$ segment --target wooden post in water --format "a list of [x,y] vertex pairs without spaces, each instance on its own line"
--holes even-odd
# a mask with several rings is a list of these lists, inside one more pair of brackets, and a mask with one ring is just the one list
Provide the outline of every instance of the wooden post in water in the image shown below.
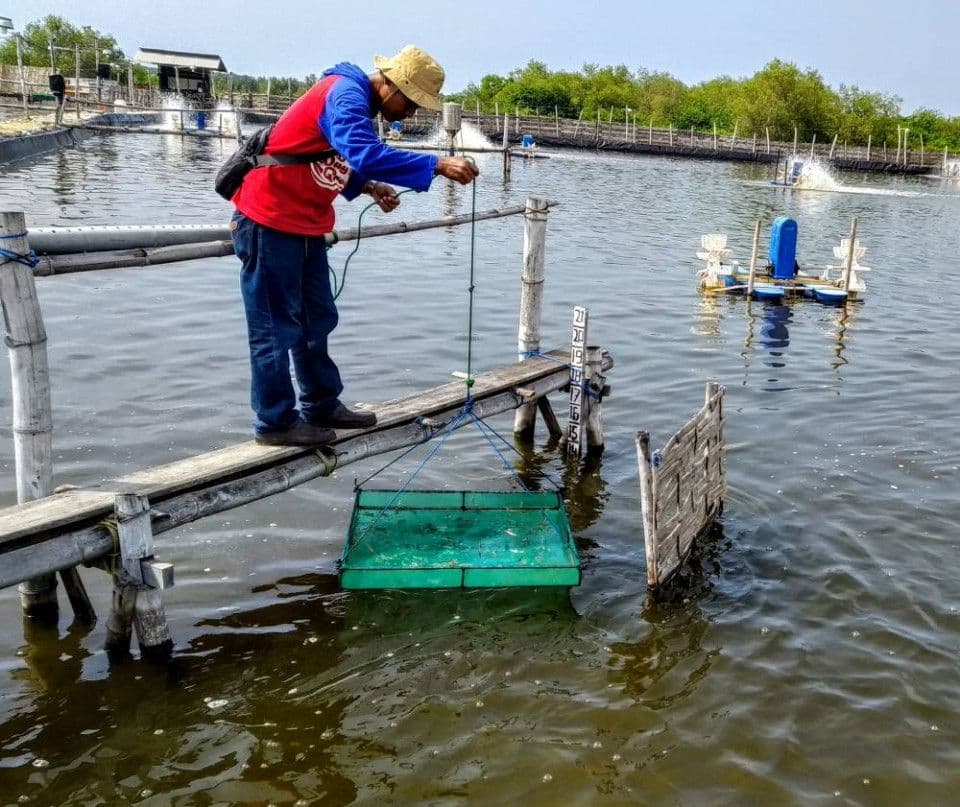
[[268,77],[266,91],[266,100],[265,102],[267,111],[270,111],[271,107],[272,78],[273,77]]
[[920,162],[921,168],[924,164],[924,144],[922,132],[919,134],[920,140]]
[[656,538],[655,503],[655,494],[652,461],[649,442],[649,432],[637,430],[635,440],[637,451],[641,505],[645,546],[647,577],[648,586],[652,588],[657,585],[658,554],[658,547]]
[[944,147],[944,152],[942,169],[942,173],[945,177],[948,172],[948,147]]
[[576,138],[583,118],[584,112],[582,108],[573,133],[573,138]]
[[603,452],[605,443],[603,428],[602,409],[602,397],[605,384],[605,379],[602,373],[602,349],[598,346],[588,346],[586,350],[585,380],[583,401],[586,413],[585,421],[586,425],[587,454],[598,454]]
[[812,136],[810,155],[810,159],[812,160],[815,158],[815,154],[816,132]]
[[672,150],[674,144],[673,135],[672,122],[668,123],[669,129],[669,145]]
[[770,152],[770,140],[769,127],[765,127],[766,143],[766,153],[769,154]]
[[895,160],[895,164],[898,165],[900,164],[900,159],[902,136],[902,131],[900,125],[897,128],[897,148]]
[[75,47],[75,84],[74,88],[75,98],[75,108],[77,120],[79,121],[81,117],[80,92],[80,54],[79,43]]
[[[52,421],[45,331],[31,267],[27,258],[29,254],[24,213],[4,212],[0,214],[0,233],[4,249],[23,257],[21,261],[3,257],[0,269],[0,293],[11,368],[11,388],[17,500],[22,503],[47,496],[52,492]],[[57,582],[54,574],[46,574],[19,585],[20,599],[25,614],[55,621],[57,612]]]
[[736,146],[736,142],[738,133],[738,128],[739,122],[737,119],[735,122],[735,126],[732,138],[731,145],[731,150],[734,150]]
[[868,140],[866,152],[866,161],[870,162],[871,158],[872,134],[868,134]]
[[558,105],[555,105],[555,134],[558,138],[560,135],[560,123],[559,118]]
[[758,255],[759,244],[761,224],[761,220],[757,218],[755,225],[749,271],[747,291],[745,295],[749,298],[753,296],[756,272],[756,263]]
[[134,96],[133,68],[132,63],[128,63],[127,68],[128,99],[129,104],[135,103]]
[[836,144],[838,139],[838,132],[834,137],[831,146],[829,154],[829,159],[833,159],[835,151]]
[[[544,280],[545,276],[545,243],[548,208],[548,200],[532,197],[527,199],[524,220],[523,265],[521,283],[520,317],[518,332],[518,352],[520,360],[525,360],[539,352],[540,348]],[[536,402],[522,404],[515,412],[514,432],[520,439],[531,441],[534,435],[537,407]]]
[[21,99],[24,112],[28,111],[27,110],[28,103],[22,56],[22,37],[18,32],[16,35],[16,54],[19,80],[21,92]]
[[792,156],[797,156],[798,140],[798,129],[796,125],[794,127],[794,132],[793,149]]
[[695,126],[691,125],[690,132],[690,136],[691,148],[695,148],[695,142],[694,127]]
[[754,156],[756,155],[757,147],[757,136],[755,132],[753,135],[752,149],[751,152]]
[[114,503],[121,562],[120,568],[114,575],[114,589],[111,614],[108,619],[106,650],[112,661],[128,655],[132,626],[136,629],[142,657],[152,660],[163,660],[170,656],[172,645],[163,602],[158,588],[172,584],[172,573],[168,582],[154,575],[150,580],[144,574],[153,555],[153,539],[150,508],[148,497],[137,494],[118,494]]
[[[21,258],[6,258],[0,266],[0,291],[11,369],[11,394],[13,406],[13,430],[18,504],[45,497],[52,493],[52,414],[45,329],[32,271],[24,213],[0,212],[0,234],[4,248]],[[56,576],[47,574],[21,584],[19,588],[21,604],[25,614],[55,621],[58,613]],[[92,625],[96,617],[77,570],[71,568],[60,572],[78,622]]]
[[497,101],[495,99],[495,117],[498,121],[500,117],[499,112],[499,106]]
[[718,151],[718,145],[717,126],[715,120],[713,123],[713,131],[714,151]]
[[909,163],[908,138],[909,128],[905,127],[903,131],[903,165],[906,167]]
[[503,128],[502,141],[503,157],[502,178],[505,182],[510,179],[511,173],[511,157],[509,147],[509,115],[505,112],[503,120]]
[[852,269],[855,252],[855,247],[858,219],[855,215],[851,221],[851,225],[846,263],[843,272],[843,285],[844,291],[849,293],[852,275]]
[[515,105],[515,134],[520,134],[520,124],[519,105]]

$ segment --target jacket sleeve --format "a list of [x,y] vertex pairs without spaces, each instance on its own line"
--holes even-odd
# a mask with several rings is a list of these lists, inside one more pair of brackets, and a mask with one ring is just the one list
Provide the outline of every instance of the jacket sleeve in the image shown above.
[[428,190],[435,173],[437,157],[431,154],[416,154],[389,147],[382,143],[376,133],[369,115],[370,103],[366,90],[349,79],[341,78],[329,90],[318,124],[325,138],[344,158],[354,173],[359,174],[360,185],[370,179],[394,184],[420,191]]

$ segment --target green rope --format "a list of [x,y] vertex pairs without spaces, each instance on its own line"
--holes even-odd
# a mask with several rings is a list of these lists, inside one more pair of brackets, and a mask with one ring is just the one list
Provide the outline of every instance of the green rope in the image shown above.
[[[468,290],[469,294],[467,343],[466,372],[467,401],[471,401],[471,388],[474,384],[474,379],[472,375],[472,353],[474,296],[475,284],[474,280],[475,274],[475,235],[476,213],[476,195],[477,183],[475,179],[472,183],[471,229],[470,238],[470,257],[469,261],[470,269]],[[471,157],[466,158],[475,164],[475,162]]]
[[[344,288],[348,269],[351,260],[359,249],[362,236],[362,223],[364,215],[373,207],[378,206],[378,202],[374,201],[363,208],[358,218],[356,243],[355,246],[346,259],[340,278],[339,279],[335,270],[331,264],[329,268],[331,276],[331,282],[333,294],[333,299],[337,300]],[[413,192],[413,188],[397,192],[398,197],[407,193]],[[331,246],[339,242],[339,238],[337,236]]]

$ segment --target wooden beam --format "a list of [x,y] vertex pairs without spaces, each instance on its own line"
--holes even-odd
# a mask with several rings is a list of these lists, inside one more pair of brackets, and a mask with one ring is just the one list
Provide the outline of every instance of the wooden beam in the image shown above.
[[[135,492],[149,497],[154,509],[168,515],[154,517],[154,534],[215,512],[255,500],[332,471],[336,467],[411,444],[428,436],[417,422],[422,416],[441,421],[460,410],[465,401],[465,386],[458,380],[421,393],[374,406],[380,420],[374,430],[341,431],[327,453],[304,449],[260,446],[251,441],[128,475],[94,489],[65,491],[36,502],[0,509],[0,588],[18,580],[34,568],[59,568],[89,561],[112,549],[114,539],[97,523],[112,515],[116,492]],[[569,349],[560,349],[547,354],[550,359],[533,359],[477,375],[472,392],[479,417],[514,410],[522,398],[514,391],[516,387],[530,388],[539,397],[563,388],[570,379],[564,360]],[[78,543],[69,537],[81,533],[88,537]],[[612,359],[606,353],[603,367],[612,367]],[[47,544],[41,553],[34,544]]]

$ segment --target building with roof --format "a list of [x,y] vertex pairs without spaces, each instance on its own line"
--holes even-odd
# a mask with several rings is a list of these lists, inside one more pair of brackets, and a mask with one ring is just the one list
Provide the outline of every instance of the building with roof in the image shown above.
[[212,75],[216,72],[226,72],[227,68],[219,55],[193,53],[156,49],[140,48],[134,58],[137,63],[156,66],[159,79],[159,90],[203,99],[211,97],[213,88]]

